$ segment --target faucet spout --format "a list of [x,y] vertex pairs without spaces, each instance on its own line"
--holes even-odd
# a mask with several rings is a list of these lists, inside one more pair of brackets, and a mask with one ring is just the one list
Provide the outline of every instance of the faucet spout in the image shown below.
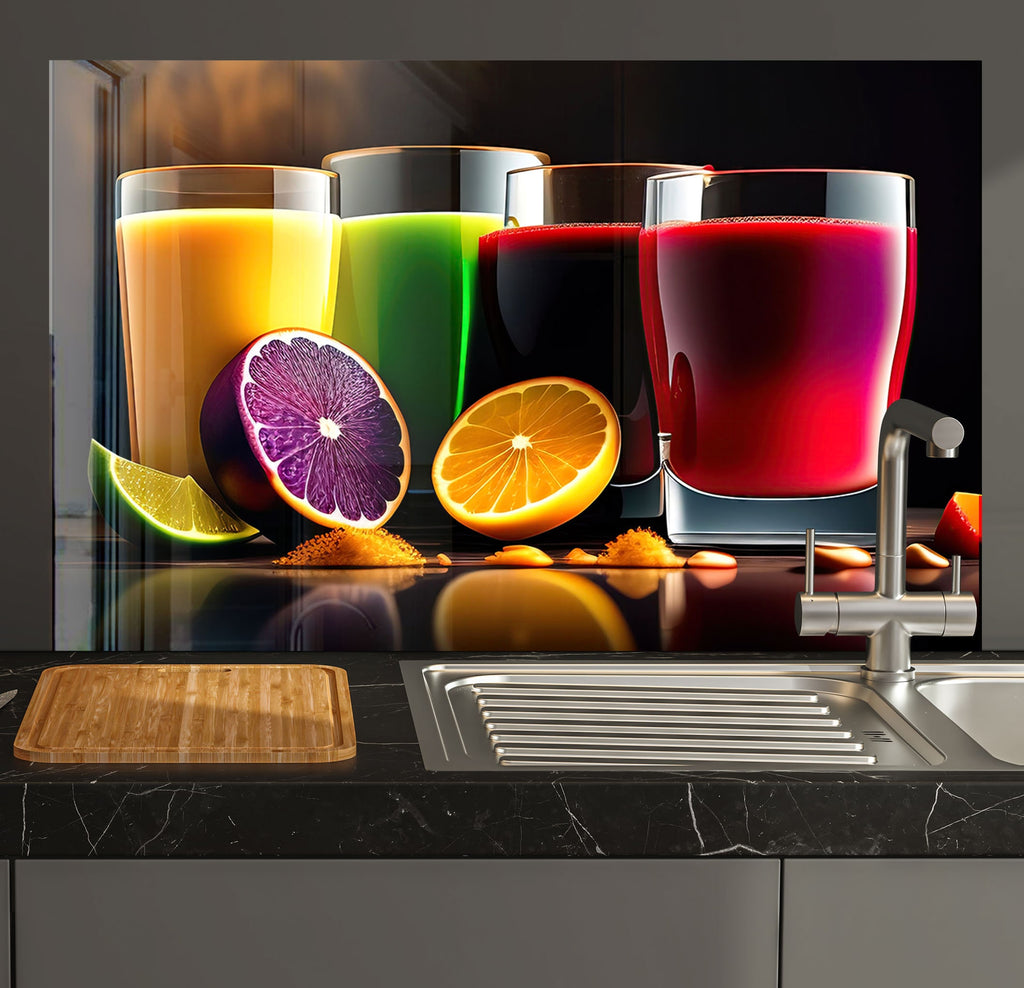
[[906,514],[908,478],[907,452],[910,438],[915,436],[928,444],[928,455],[946,457],[955,456],[964,437],[964,428],[958,420],[909,399],[899,399],[889,406],[882,420],[879,443],[876,572],[875,591],[885,598],[896,599],[904,595],[906,587]]

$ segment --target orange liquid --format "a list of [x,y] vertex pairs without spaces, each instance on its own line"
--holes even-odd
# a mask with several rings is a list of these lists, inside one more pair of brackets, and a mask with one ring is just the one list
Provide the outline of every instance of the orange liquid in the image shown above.
[[136,462],[179,476],[190,474],[211,496],[220,497],[207,467],[199,435],[199,415],[207,390],[218,373],[249,342],[268,331],[292,326],[331,334],[341,236],[341,221],[334,215],[293,210],[212,208],[170,210],[129,215],[117,221],[116,229],[129,400],[132,457]]

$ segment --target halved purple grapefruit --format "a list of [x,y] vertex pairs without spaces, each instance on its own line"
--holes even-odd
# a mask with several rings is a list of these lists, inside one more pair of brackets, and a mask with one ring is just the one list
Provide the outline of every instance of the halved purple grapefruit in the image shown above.
[[292,510],[320,527],[376,528],[389,520],[408,487],[410,468],[408,428],[392,396],[370,365],[358,354],[326,334],[291,327],[266,333],[243,348],[221,371],[207,393],[200,415],[201,442],[214,480],[235,512],[277,541],[287,541],[280,533],[294,529]]

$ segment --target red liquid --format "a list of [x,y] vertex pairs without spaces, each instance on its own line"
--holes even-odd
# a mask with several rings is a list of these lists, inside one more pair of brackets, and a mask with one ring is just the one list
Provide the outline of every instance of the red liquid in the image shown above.
[[613,482],[632,483],[651,477],[658,465],[652,391],[641,313],[638,262],[639,224],[605,224],[552,225],[504,229],[481,237],[478,263],[481,297],[504,384],[539,376],[558,375],[573,377],[594,386],[608,398],[618,413],[622,436],[621,455]]
[[764,218],[665,223],[643,231],[639,243],[645,329],[661,430],[673,433],[669,459],[673,472],[687,484],[706,493],[753,497],[807,497],[853,492],[876,484],[878,434],[885,408],[899,396],[912,325],[916,282],[916,230],[834,218]]

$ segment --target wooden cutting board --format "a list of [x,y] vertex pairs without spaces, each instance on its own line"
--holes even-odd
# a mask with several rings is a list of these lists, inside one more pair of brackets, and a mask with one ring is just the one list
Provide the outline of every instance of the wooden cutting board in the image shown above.
[[357,749],[346,671],[336,667],[308,664],[107,664],[58,666],[43,670],[15,740],[14,755],[25,760],[60,763],[249,762],[330,762],[352,757]]

